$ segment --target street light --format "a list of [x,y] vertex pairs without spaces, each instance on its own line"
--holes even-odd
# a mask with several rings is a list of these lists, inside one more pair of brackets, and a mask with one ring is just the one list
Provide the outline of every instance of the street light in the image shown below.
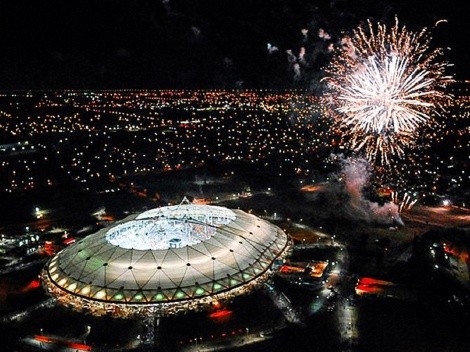
[[86,326],[86,330],[84,334],[83,335],[83,339],[85,345],[86,343],[86,339],[89,335],[91,331],[91,327],[92,326],[88,325]]
[[[195,345],[196,351],[199,351],[198,342],[198,337],[195,337]],[[202,341],[202,337],[199,337],[199,340]]]
[[[43,343],[41,339],[39,342],[40,349],[42,352],[43,348]],[[43,328],[40,328],[40,335],[43,336]]]

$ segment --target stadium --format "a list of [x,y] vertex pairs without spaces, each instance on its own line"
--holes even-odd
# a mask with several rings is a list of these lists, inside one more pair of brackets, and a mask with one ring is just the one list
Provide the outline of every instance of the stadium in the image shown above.
[[41,274],[43,283],[47,291],[57,298],[58,302],[76,310],[88,312],[94,315],[110,315],[118,317],[129,318],[145,315],[165,316],[207,309],[215,302],[229,301],[236,296],[249,293],[260,286],[272,275],[277,262],[285,257],[289,244],[287,235],[278,227],[251,214],[218,206],[183,204],[152,209],[139,214],[134,214],[77,242],[61,251],[47,263]]

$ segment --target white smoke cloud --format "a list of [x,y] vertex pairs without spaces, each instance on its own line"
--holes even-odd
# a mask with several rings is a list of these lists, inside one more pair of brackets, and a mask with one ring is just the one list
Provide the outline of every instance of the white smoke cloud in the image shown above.
[[293,79],[297,81],[301,79],[302,75],[301,74],[301,68],[299,62],[302,62],[305,54],[305,49],[302,47],[299,54],[299,58],[294,55],[292,50],[290,49],[286,50],[287,57],[289,66],[289,69],[293,71],[294,74]]
[[293,53],[291,49],[289,49],[285,51],[287,54],[287,56],[288,62],[292,64],[296,62],[297,60],[297,59]]
[[228,57],[224,57],[223,62],[223,66],[227,69],[232,68],[234,64],[233,60]]
[[161,0],[162,3],[164,7],[167,12],[167,14],[171,12],[170,0]]
[[382,205],[371,201],[365,197],[364,192],[365,188],[369,185],[371,175],[369,162],[365,159],[347,158],[346,159],[341,156],[333,156],[339,163],[341,168],[339,172],[331,177],[331,181],[321,187],[321,190],[310,194],[308,198],[316,203],[315,210],[315,214],[316,218],[331,219],[343,219],[354,222],[365,222],[371,224],[384,225],[389,226],[404,225],[399,214],[399,206],[392,202],[389,202]]
[[305,63],[305,55],[306,51],[304,47],[301,47],[300,50],[299,55],[298,59],[299,57],[299,62],[303,63],[304,65]]
[[294,63],[293,67],[294,75],[294,80],[299,80],[301,77],[301,72],[299,63]]
[[320,28],[319,31],[318,36],[323,39],[326,40],[332,39],[331,38],[331,37],[324,29]]
[[267,49],[269,54],[271,54],[277,51],[278,51],[278,47],[275,46],[269,43],[267,43]]
[[392,202],[388,202],[383,205],[373,202],[365,198],[363,192],[365,187],[369,185],[371,173],[368,161],[364,159],[357,159],[349,158],[341,160],[342,166],[341,171],[342,183],[344,186],[344,190],[349,197],[348,201],[344,205],[344,209],[351,217],[368,222],[395,225],[399,224],[404,225],[399,215],[399,210],[397,205]]
[[347,51],[347,55],[354,59],[356,58],[356,55],[355,48],[350,37],[346,36],[341,39],[341,44],[343,48],[343,50],[345,50]]
[[197,38],[201,35],[201,31],[198,27],[194,26],[192,26],[191,29],[191,31],[195,38]]

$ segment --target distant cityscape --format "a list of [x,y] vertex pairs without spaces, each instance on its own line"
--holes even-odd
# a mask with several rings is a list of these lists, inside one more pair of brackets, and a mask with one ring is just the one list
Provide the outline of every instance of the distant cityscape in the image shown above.
[[[456,82],[441,114],[419,134],[417,147],[389,165],[375,165],[364,171],[355,154],[344,147],[341,131],[333,130],[325,100],[302,90],[193,90],[19,91],[0,93],[0,197],[0,327],[7,350],[179,351],[256,350],[368,351],[409,349],[427,352],[435,343],[439,350],[467,351],[468,343],[460,336],[446,343],[444,337],[467,332],[469,298],[469,268],[470,180],[468,168],[470,151],[470,94],[468,82]],[[432,330],[434,339],[422,337]]]
[[[0,97],[1,137],[4,142],[0,147],[0,193],[14,193],[71,182],[87,191],[113,191],[129,177],[150,172],[159,172],[201,166],[208,163],[248,162],[279,177],[295,174],[301,176],[308,182],[325,180],[332,169],[331,154],[336,153],[349,153],[342,147],[340,131],[331,131],[324,103],[317,97],[298,90],[276,92],[268,90],[248,91],[144,91],[123,90],[119,91],[4,92]],[[415,194],[423,199],[446,195],[451,196],[455,204],[463,205],[469,197],[460,191],[469,187],[469,176],[467,170],[470,145],[469,120],[469,93],[467,84],[461,84],[454,87],[455,99],[449,99],[441,116],[436,117],[436,124],[425,129],[420,137],[419,147],[390,167],[394,172],[378,172],[379,186],[388,186]]]

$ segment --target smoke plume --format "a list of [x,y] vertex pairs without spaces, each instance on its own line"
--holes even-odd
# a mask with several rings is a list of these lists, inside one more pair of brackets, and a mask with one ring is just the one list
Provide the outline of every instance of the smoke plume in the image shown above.
[[326,203],[324,209],[329,209],[333,214],[329,214],[340,218],[344,218],[351,221],[361,221],[374,224],[394,226],[398,225],[403,226],[403,222],[399,214],[399,207],[391,201],[382,205],[365,198],[364,191],[369,184],[371,175],[369,163],[365,159],[347,158],[339,157],[341,168],[339,172],[331,177],[332,181],[329,182],[317,196],[322,198],[322,202]]

